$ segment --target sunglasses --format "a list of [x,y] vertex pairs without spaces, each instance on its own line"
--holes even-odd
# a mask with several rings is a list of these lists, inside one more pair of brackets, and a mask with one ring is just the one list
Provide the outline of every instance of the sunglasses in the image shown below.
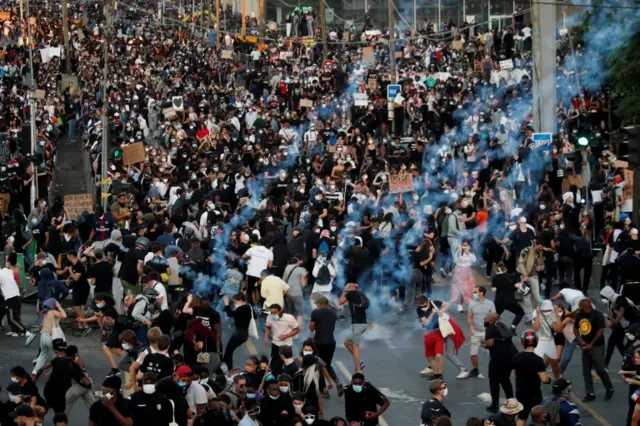
[[315,420],[316,415],[305,415],[304,418],[306,420]]

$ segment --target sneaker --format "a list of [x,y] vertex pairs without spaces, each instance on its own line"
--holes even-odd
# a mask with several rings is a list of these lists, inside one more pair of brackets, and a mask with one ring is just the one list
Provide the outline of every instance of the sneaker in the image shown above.
[[436,380],[442,380],[443,377],[442,374],[432,374],[428,376],[427,375],[426,382],[428,383],[432,382]]
[[492,277],[492,276],[487,274],[487,275],[484,276],[488,279],[491,279]]
[[325,392],[327,393],[323,393],[323,398],[326,399],[330,399],[330,395],[329,392]]
[[478,377],[480,374],[478,370],[479,369],[472,369],[468,377],[471,378],[478,378]]
[[360,370],[362,370],[366,367],[366,363],[364,361],[360,361]]
[[427,367],[426,368],[422,370],[419,374],[422,376],[426,376],[433,373],[433,370],[431,368]]
[[456,378],[456,379],[460,380],[469,378],[470,377],[470,373],[466,370],[462,370]]
[[441,267],[440,269],[440,273],[444,279],[445,278],[448,276],[446,271],[445,271],[443,267]]
[[25,346],[29,346],[33,341],[36,337],[36,334],[28,331],[26,333]]
[[489,412],[493,413],[497,413],[499,411],[499,407],[496,405],[491,405],[485,408]]
[[15,332],[11,331],[7,333],[6,332],[6,336],[13,337],[19,337],[19,334]]
[[79,330],[78,336],[81,337],[87,336],[91,331],[91,328],[89,327],[85,328],[83,328]]
[[479,379],[485,379],[485,376],[483,374],[479,373],[477,377]]
[[605,400],[605,401],[609,401],[613,397],[614,391],[614,389],[610,389],[606,391]]
[[457,309],[459,313],[463,313],[464,311],[464,309],[462,305],[460,304],[458,304],[457,307]]
[[339,382],[336,383],[337,389],[337,391],[338,397],[342,397],[344,393],[344,386]]
[[228,365],[224,362],[222,362],[220,366],[220,370],[226,375],[226,374],[229,370]]
[[[595,394],[591,393],[589,393],[581,400],[584,402],[590,402],[595,400],[596,399]],[[611,392],[613,392],[612,390]]]
[[38,363],[37,362],[37,359],[39,358],[34,358],[31,363],[34,364]]
[[111,377],[120,376],[121,374],[120,370],[116,368],[112,368],[108,375],[105,377]]

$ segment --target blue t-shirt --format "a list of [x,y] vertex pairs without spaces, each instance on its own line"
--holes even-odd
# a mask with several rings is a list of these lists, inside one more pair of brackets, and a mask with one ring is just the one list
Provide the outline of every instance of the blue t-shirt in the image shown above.
[[[418,319],[424,318],[428,318],[432,314],[433,310],[432,302],[438,309],[442,309],[443,302],[439,301],[430,301],[429,305],[426,310],[422,310],[424,309],[419,307],[417,309]],[[427,331],[432,331],[438,329],[439,325],[438,319],[438,315],[434,315],[434,316],[431,320],[427,325],[423,325],[423,328]]]

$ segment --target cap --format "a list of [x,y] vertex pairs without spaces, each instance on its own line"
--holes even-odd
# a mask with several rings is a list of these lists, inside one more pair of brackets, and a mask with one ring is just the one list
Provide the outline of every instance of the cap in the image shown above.
[[155,382],[157,382],[158,378],[157,374],[153,372],[146,372],[143,377],[143,381],[147,380],[151,380]]
[[111,230],[110,238],[116,240],[114,239],[121,238],[122,238],[122,232],[118,230],[113,230],[112,232]]
[[34,414],[33,410],[30,405],[21,404],[11,413],[9,415],[10,418],[23,417],[34,417]]
[[6,391],[11,393],[15,395],[19,395],[22,394],[22,390],[20,385],[18,383],[14,383],[12,382],[7,386]]
[[563,378],[556,380],[552,383],[552,391],[554,394],[558,394],[564,391],[572,385],[573,384],[569,381]]
[[193,373],[190,367],[186,366],[180,366],[174,373],[174,375],[181,376],[189,376],[193,374]]
[[109,376],[107,377],[106,377],[102,384],[102,386],[112,389],[118,390],[121,388],[122,384],[122,380],[120,377],[116,376]]
[[552,311],[553,309],[553,302],[552,304],[551,300],[543,300],[541,306],[541,311]]

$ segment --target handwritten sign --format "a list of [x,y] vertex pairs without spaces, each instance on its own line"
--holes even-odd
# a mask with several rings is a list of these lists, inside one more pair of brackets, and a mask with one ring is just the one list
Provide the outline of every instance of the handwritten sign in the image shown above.
[[452,42],[452,49],[455,50],[461,50],[462,48],[462,41],[460,40],[456,40]]
[[373,48],[371,47],[363,47],[362,50],[363,60],[366,62],[373,63],[374,61],[374,57]]
[[44,90],[36,89],[35,91],[34,98],[37,99],[45,99],[46,95],[46,93]]
[[66,195],[64,198],[64,206],[66,214],[69,219],[74,219],[80,216],[85,210],[90,213],[93,213],[93,200],[91,194],[75,194],[73,195]]
[[232,59],[233,57],[233,51],[231,50],[222,50],[221,54],[221,58],[224,59]]
[[312,108],[313,106],[313,101],[312,101],[308,99],[301,99],[300,102],[300,107],[307,107]]
[[174,108],[164,108],[162,112],[166,120],[172,120],[177,117],[177,116],[176,112]]
[[624,169],[624,183],[622,200],[626,200],[633,199],[634,179],[634,171],[631,169]]
[[389,179],[390,193],[395,193],[408,192],[413,191],[413,176],[410,174],[404,173],[406,174],[401,174],[391,175]]
[[396,51],[395,54],[395,58],[402,58],[404,57],[404,53],[400,51]]
[[509,59],[505,60],[503,60],[499,62],[500,68],[502,70],[510,70],[514,68],[513,60]]
[[375,90],[377,87],[377,79],[375,78],[369,78],[367,82],[367,87],[372,90]]
[[123,147],[123,165],[129,165],[144,162],[146,157],[145,153],[144,144],[143,142],[140,142],[129,145]]
[[288,60],[292,58],[293,56],[293,52],[291,51],[281,51],[279,54],[280,61],[281,60]]
[[354,102],[355,106],[367,106],[368,102],[368,95],[365,93],[358,93],[354,94]]

